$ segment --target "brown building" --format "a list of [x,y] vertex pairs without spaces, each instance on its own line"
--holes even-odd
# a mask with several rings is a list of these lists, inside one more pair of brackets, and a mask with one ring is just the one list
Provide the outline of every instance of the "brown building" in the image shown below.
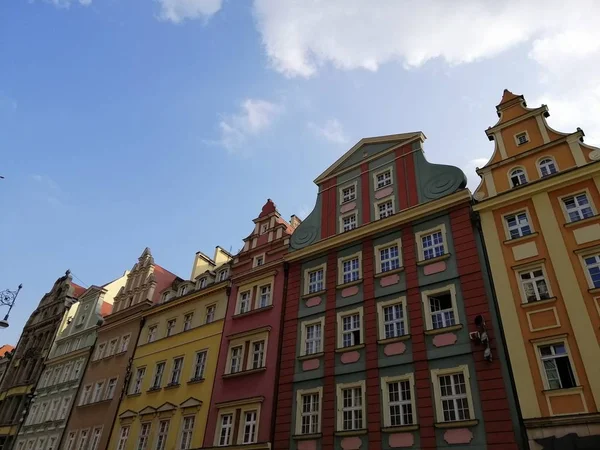
[[142,313],[159,301],[161,291],[168,287],[177,276],[155,264],[150,249],[146,248],[129,274],[125,287],[121,289],[115,298],[112,313],[106,317],[105,321],[99,329],[95,349],[89,362],[77,397],[60,448],[67,450],[81,449],[102,450],[106,449],[110,438],[110,434],[120,401],[129,376],[130,366],[142,324]]

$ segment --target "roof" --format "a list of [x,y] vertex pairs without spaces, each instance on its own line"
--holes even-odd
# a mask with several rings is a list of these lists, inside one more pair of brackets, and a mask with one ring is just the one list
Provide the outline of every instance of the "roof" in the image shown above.
[[506,89],[504,89],[503,94],[501,101],[499,105],[510,101],[514,99],[522,97],[521,95],[517,95]]
[[258,217],[261,218],[265,217],[273,213],[277,212],[276,207],[275,205],[271,199],[267,199],[267,201],[263,207],[262,206],[262,211]]
[[285,231],[286,233],[291,235],[293,233],[294,229],[291,225],[290,223],[289,223],[284,219],[280,217],[276,219],[277,223],[287,226]]
[[13,350],[15,347],[11,345],[5,344],[0,347],[0,357],[4,357],[6,353],[7,353]]
[[106,317],[107,315],[111,314],[113,307],[113,305],[112,304],[105,301],[103,301],[100,310],[100,314],[102,317]]
[[74,289],[73,296],[79,298],[87,289],[73,282],[71,282],[71,286],[72,285]]
[[152,303],[156,303],[159,301],[160,297],[162,291],[171,286],[172,282],[179,277],[171,272],[156,264],[154,264],[154,275],[156,283],[156,287],[154,293],[152,300],[151,298]]

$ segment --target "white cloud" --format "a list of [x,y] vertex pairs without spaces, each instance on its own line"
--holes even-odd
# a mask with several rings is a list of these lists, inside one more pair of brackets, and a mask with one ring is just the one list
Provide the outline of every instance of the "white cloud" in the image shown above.
[[476,169],[484,166],[489,160],[489,158],[481,157],[472,159],[461,165],[461,168],[467,177],[467,186],[473,193],[478,186],[479,186],[481,179],[477,173],[476,174]]
[[186,19],[197,19],[201,18],[205,19],[209,18],[220,10],[222,6],[223,0],[156,0],[160,5],[159,19],[179,23]]
[[231,152],[237,151],[247,141],[249,137],[257,135],[269,128],[274,120],[283,110],[281,105],[260,99],[246,99],[241,103],[239,112],[235,114],[224,116],[219,125],[221,137],[218,143]]
[[336,119],[329,119],[321,126],[311,122],[308,126],[315,134],[326,139],[327,140],[334,143],[346,143],[348,139],[344,132],[342,124]]
[[87,6],[91,5],[92,1],[93,0],[45,0],[46,2],[51,4],[59,8],[63,8],[67,9],[74,3],[78,3],[83,6]]

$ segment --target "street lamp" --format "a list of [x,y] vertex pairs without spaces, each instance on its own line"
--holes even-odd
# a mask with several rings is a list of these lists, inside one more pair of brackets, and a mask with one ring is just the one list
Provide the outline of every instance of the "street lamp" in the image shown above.
[[7,328],[9,325],[8,321],[9,315],[16,301],[17,296],[22,288],[22,284],[21,283],[16,291],[12,291],[8,289],[0,292],[0,306],[9,306],[8,311],[3,320],[0,320],[0,328]]

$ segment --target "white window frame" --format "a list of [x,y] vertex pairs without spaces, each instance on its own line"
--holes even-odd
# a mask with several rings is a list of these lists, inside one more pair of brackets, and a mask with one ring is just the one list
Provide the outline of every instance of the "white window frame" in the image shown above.
[[131,426],[127,425],[125,426],[121,426],[119,433],[119,438],[118,438],[116,450],[125,450],[130,431],[130,427]]
[[[360,282],[363,278],[363,271],[362,254],[362,250],[353,254],[341,257],[338,258],[338,285],[342,285],[351,283]],[[358,279],[345,282],[344,279],[344,263],[355,259],[358,259]],[[354,270],[350,271],[354,273]]]
[[61,399],[61,403],[59,412],[58,417],[61,420],[66,419],[69,408],[71,404],[72,396],[66,396]]
[[155,366],[151,385],[149,390],[156,390],[162,387],[163,378],[166,368],[166,361],[163,360],[156,363]]
[[127,351],[131,340],[131,334],[127,334],[123,336],[122,335],[120,342],[119,349],[119,353],[123,353]]
[[[381,377],[381,396],[383,404],[383,411],[384,427],[389,427],[412,426],[417,424],[418,420],[416,409],[415,398],[414,377],[412,373],[402,374],[404,375],[385,377]],[[409,385],[410,400],[401,399],[397,404],[402,408],[403,405],[410,405],[412,419],[411,423],[405,423],[404,418],[401,419],[402,424],[392,424],[391,407],[396,405],[392,405],[389,398],[389,384],[396,383],[402,383],[407,381]]]
[[[230,344],[228,352],[227,369],[226,374],[230,374],[242,372],[244,369],[243,364],[244,360],[245,348],[245,342],[237,342],[233,344]],[[239,369],[232,373],[232,362],[233,350],[240,347],[239,362]]]
[[435,407],[437,423],[449,423],[460,422],[460,420],[450,421],[444,421],[444,415],[442,401],[440,382],[439,378],[443,376],[458,374],[464,375],[466,395],[469,413],[469,419],[464,420],[476,420],[475,413],[473,405],[472,392],[470,385],[470,379],[469,368],[466,364],[452,368],[438,369],[431,370],[431,378],[433,385]]
[[[104,397],[105,401],[113,398],[115,393],[118,382],[118,377],[113,377],[108,380],[106,387],[106,391]],[[114,383],[111,388],[111,382],[113,382],[114,380]]]
[[524,286],[526,282],[533,282],[534,278],[527,280],[522,280],[521,275],[525,273],[532,273],[539,270],[542,272],[542,277],[537,277],[534,279],[544,279],[548,293],[548,299],[553,297],[552,289],[549,278],[546,271],[545,264],[537,264],[533,264],[516,268],[515,271],[517,282],[521,296],[521,300],[523,304],[535,303],[537,301],[548,300],[546,299],[542,299],[539,293],[539,290],[536,283],[533,283],[534,288],[537,300],[530,302],[527,298]]
[[94,360],[98,360],[103,358],[104,357],[104,353],[106,346],[106,342],[100,342],[96,348],[96,350],[94,356]]
[[132,382],[129,394],[131,395],[140,394],[142,391],[142,387],[143,383],[147,370],[146,366],[136,368],[135,375],[134,379],[132,377]]
[[172,318],[166,321],[165,337],[170,337],[176,334],[178,334],[174,331],[177,325],[177,318]]
[[[266,367],[267,343],[266,338],[262,338],[250,341],[248,349],[249,354],[247,360],[246,366],[246,370],[255,370],[260,369]],[[254,367],[255,348],[255,344],[262,344],[262,348],[257,354],[261,358],[259,366]]]
[[[300,356],[315,355],[323,353],[324,343],[325,320],[324,316],[319,317],[319,318],[302,322],[301,326]],[[309,353],[307,352],[308,338],[308,327],[314,326],[316,325],[320,325],[320,336],[318,339],[313,337],[310,341],[315,343],[316,347],[316,351]]]
[[115,337],[117,338],[114,338],[109,341],[108,352],[107,356],[109,357],[114,355],[116,354],[119,341],[119,337]]
[[[387,197],[378,201],[374,203],[374,217],[379,220],[389,217],[393,215],[397,212],[395,204],[395,198],[392,194],[392,196]],[[383,217],[380,207],[387,204],[391,202],[391,212],[389,212],[386,207],[385,215]]]
[[204,379],[204,375],[208,358],[208,349],[204,349],[196,352],[195,355],[194,364],[192,368],[191,380],[194,381]]
[[[395,339],[410,335],[409,334],[409,326],[407,312],[407,305],[406,296],[392,299],[385,301],[377,302],[378,325],[379,337],[380,340]],[[399,305],[402,312],[402,319],[396,319],[392,322],[400,321],[403,325],[404,333],[398,336],[390,337],[386,337],[385,309],[394,305]]]
[[[524,130],[514,134],[514,140],[517,147],[524,145],[530,142],[530,140],[529,135],[527,130]],[[526,141],[522,142],[519,141],[519,136],[523,136],[521,135],[525,135]]]
[[[367,428],[366,405],[366,384],[364,380],[348,383],[341,383],[336,385],[337,407],[337,432],[363,430]],[[360,387],[361,391],[361,403],[360,407],[354,406],[350,407],[351,409],[356,411],[361,410],[361,428],[356,428],[344,429],[344,422],[343,391],[347,389],[355,389]]]
[[[529,210],[526,208],[511,212],[503,215],[502,217],[507,239],[507,240],[518,239],[522,237],[529,236],[535,232],[532,222],[530,218]],[[523,224],[519,222],[518,217],[522,215],[525,215],[526,222]],[[509,219],[514,217],[517,224],[511,227],[509,224]],[[526,234],[522,231],[525,226],[529,227],[529,233]],[[511,233],[512,230],[517,230],[518,236],[513,237]]]
[[102,400],[102,395],[104,390],[105,384],[105,380],[103,379],[95,382],[94,385],[91,399],[91,403],[95,403]]
[[[326,262],[317,266],[311,267],[304,270],[304,295],[309,295],[324,291],[326,287]],[[317,273],[322,270],[322,279],[316,281],[312,284],[318,287],[319,281],[321,285],[321,289],[317,290],[311,289],[310,274]]]
[[193,326],[193,321],[194,313],[193,311],[185,314],[184,317],[183,330],[184,332],[190,330]]
[[171,372],[168,385],[172,386],[180,384],[181,380],[181,374],[182,376],[185,361],[184,360],[184,356],[177,356],[179,357],[174,357],[171,366]]
[[84,450],[86,447],[87,442],[89,437],[89,433],[90,429],[88,428],[80,431],[79,436],[77,448],[77,450]]
[[[445,255],[449,254],[449,246],[447,237],[446,226],[442,223],[432,228],[415,233],[415,238],[417,243],[418,249],[418,261],[421,262],[430,261],[434,261],[445,256]],[[442,239],[442,244],[435,244],[431,247],[434,251],[434,256],[431,258],[425,258],[425,249],[423,245],[423,238],[437,233],[441,233]],[[436,255],[435,249],[441,245],[443,246],[444,253],[440,255]]]
[[[231,446],[234,441],[234,433],[235,411],[228,411],[226,412],[220,412],[218,416],[217,425],[217,431],[215,434],[215,445],[219,447],[224,446]],[[223,417],[231,417],[231,421],[224,425],[223,422]],[[222,436],[224,428],[226,430],[225,434],[226,435]],[[224,437],[225,439],[221,444],[221,438]]]
[[[236,314],[246,314],[252,310],[252,295],[253,289],[241,291],[238,293],[238,297],[236,307]],[[247,300],[247,308],[242,312],[242,304],[246,302]],[[244,298],[244,294],[248,294],[247,298]]]
[[[258,418],[259,411],[255,409],[252,409],[241,412],[240,423],[241,444],[253,444],[257,442],[258,436],[258,424],[259,416]],[[246,433],[248,427],[249,429],[249,439],[246,438]],[[253,415],[253,419],[248,420],[248,415]]]
[[[385,188],[394,185],[394,175],[393,166],[391,165],[380,169],[373,173],[373,180],[374,192]],[[389,178],[390,182],[379,187],[378,176],[383,175],[387,172],[389,172]]]
[[219,271],[217,275],[217,278],[218,282],[221,282],[226,280],[229,274],[229,269],[227,268],[224,269]]
[[[400,238],[399,238],[392,241],[381,244],[374,247],[376,261],[375,274],[381,274],[404,268],[403,267],[402,242]],[[382,266],[383,262],[381,252],[392,248],[397,246],[398,252],[398,261],[399,267],[385,271],[382,270]],[[389,259],[390,262],[394,259]]]
[[[597,211],[591,195],[589,189],[586,188],[569,194],[560,196],[560,204],[564,214],[567,223],[576,223],[582,220],[586,219],[582,211],[587,207],[581,207],[577,201],[577,197],[581,195],[585,195],[588,202],[588,206],[592,212],[592,216],[587,217],[589,218],[597,216]],[[565,201],[565,200],[572,198],[576,204],[576,210],[580,219],[575,220],[571,220]]]
[[[69,432],[66,442],[65,446],[65,450],[73,450],[76,441],[76,437],[77,433],[75,432]],[[116,449],[119,450],[125,450],[123,449]]]
[[[322,408],[323,398],[323,387],[316,387],[318,388],[306,389],[300,389],[296,391],[296,412],[295,435],[309,435],[321,433]],[[303,396],[312,396],[317,394],[318,402],[318,410],[305,413],[303,407]],[[310,422],[309,427],[312,427],[312,421],[309,419],[316,416],[317,420],[317,430],[308,429],[312,432],[307,433],[303,432],[303,417],[308,417]]]
[[[357,200],[358,188],[358,181],[352,181],[354,182],[347,183],[340,187],[339,188],[339,204],[341,205],[352,202]],[[348,189],[353,189],[353,193],[347,196],[352,198],[346,199],[343,192]]]
[[157,434],[155,450],[166,450],[166,446],[170,425],[170,419],[160,418],[158,425],[158,430]]
[[[136,450],[147,450],[152,430],[152,421],[149,421],[140,423],[140,430],[138,440],[136,447]],[[144,429],[147,424],[147,433],[144,433]]]
[[198,289],[202,289],[206,287],[208,282],[207,277],[203,277],[199,279],[197,283],[197,287]]
[[92,384],[88,384],[84,386],[83,385],[83,389],[81,393],[78,405],[80,406],[83,405],[88,404],[91,397],[92,391]]
[[[525,167],[520,166],[516,166],[511,168],[507,173],[510,189],[514,188],[525,185],[525,184],[529,183],[529,178]],[[515,185],[513,177],[517,176],[519,183]],[[522,173],[518,175],[513,175],[517,171],[521,171]],[[524,182],[522,179],[523,176]]]
[[216,304],[210,304],[212,305],[207,305],[205,309],[205,324],[207,324],[211,323],[215,321],[216,308]]
[[151,343],[155,341],[157,336],[158,327],[157,323],[152,325],[148,326],[147,337],[147,343]]
[[[355,210],[344,214],[340,214],[339,219],[339,233],[342,233],[352,231],[358,228],[359,225],[358,220],[358,214]],[[348,229],[344,229],[347,227],[344,223],[345,219],[351,219],[349,218],[354,217],[354,226],[352,227],[350,223]]]
[[433,322],[429,299],[430,296],[434,296],[437,294],[449,292],[451,296],[452,310],[454,317],[454,324],[449,326],[461,325],[456,297],[456,286],[453,284],[449,284],[442,287],[424,291],[422,291],[422,300],[426,326],[426,330],[443,330],[448,327],[437,328],[433,328]]
[[[252,267],[254,268],[262,266],[266,263],[266,255],[267,254],[263,253],[262,254],[254,256],[253,259],[253,263]],[[260,261],[260,265],[259,263]]]
[[545,369],[543,361],[544,359],[541,354],[540,349],[542,347],[557,345],[564,345],[574,379],[575,387],[580,386],[579,380],[569,344],[568,340],[565,338],[558,338],[554,337],[554,338],[543,339],[534,343],[534,349],[540,373],[543,383],[545,389],[547,390],[570,389],[568,388],[552,388],[548,379],[547,373]]
[[[272,290],[273,286],[272,283],[268,283],[257,286],[257,293],[255,301],[255,309],[265,308],[272,305]],[[263,294],[263,288],[268,288],[268,292]],[[267,303],[263,304],[263,297],[264,295]]]
[[[554,157],[549,155],[547,155],[538,159],[536,163],[536,167],[537,167],[540,178],[544,178],[559,172],[558,166]],[[554,166],[554,172],[550,172],[549,168],[550,164]],[[549,172],[547,174],[543,174],[543,167]],[[548,160],[551,163],[547,163]]]
[[[590,267],[600,269],[600,248],[595,248],[591,250],[593,251],[588,251],[585,253],[579,255],[583,271],[584,272],[589,289],[596,289],[600,288],[600,284],[596,286],[590,272]],[[588,265],[586,261],[589,258],[594,258],[595,262],[592,264]]]
[[[365,336],[363,312],[363,306],[353,309],[341,311],[337,313],[337,348],[340,349],[354,348],[355,346],[364,344],[365,340]],[[356,343],[352,346],[344,347],[343,342],[343,337],[344,333],[343,326],[343,318],[349,316],[354,315],[359,314],[359,322],[360,342]]]
[[[99,444],[102,436],[103,428],[102,426],[98,427],[95,427],[92,431],[90,442],[89,450],[98,450]],[[96,435],[97,431],[99,433]]]

